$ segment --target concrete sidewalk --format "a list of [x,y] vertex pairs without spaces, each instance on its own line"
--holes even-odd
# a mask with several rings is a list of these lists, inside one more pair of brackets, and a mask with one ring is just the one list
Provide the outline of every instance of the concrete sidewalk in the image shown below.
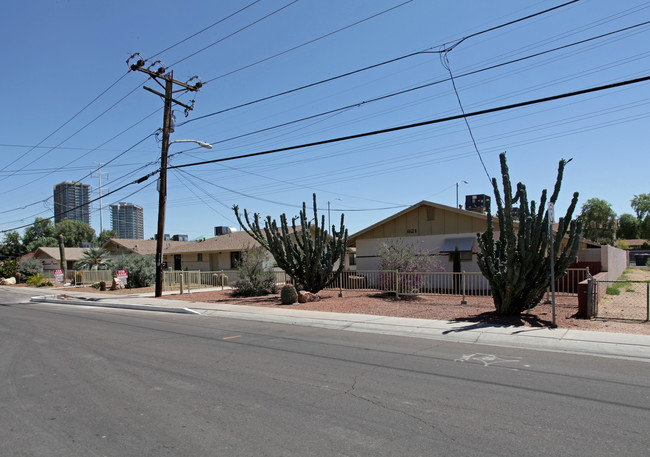
[[[303,310],[290,306],[275,308],[246,306],[217,303],[191,302],[168,299],[155,299],[151,295],[127,295],[107,297],[103,294],[82,292],[76,292],[72,289],[57,290],[57,294],[35,296],[30,301],[58,304],[107,307],[192,314],[250,320],[342,330],[490,345],[554,351],[612,357],[620,357],[650,362],[650,335],[642,335],[560,329],[505,326],[420,319],[357,314],[335,313]],[[43,294],[43,290],[31,289],[35,294]]]

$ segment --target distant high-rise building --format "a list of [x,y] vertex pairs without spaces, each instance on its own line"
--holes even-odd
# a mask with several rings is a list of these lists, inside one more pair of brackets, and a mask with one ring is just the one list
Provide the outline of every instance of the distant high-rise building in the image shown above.
[[144,239],[143,209],[140,206],[130,203],[121,202],[114,205],[110,205],[111,213],[111,220],[112,228],[118,238],[131,239]]
[[54,206],[55,224],[65,219],[80,221],[90,224],[90,207],[89,202],[90,186],[77,181],[73,182],[69,181],[60,183],[54,186]]

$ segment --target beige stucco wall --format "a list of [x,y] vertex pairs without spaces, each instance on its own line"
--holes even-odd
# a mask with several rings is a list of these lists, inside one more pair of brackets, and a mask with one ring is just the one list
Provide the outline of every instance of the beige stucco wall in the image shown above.
[[357,239],[357,243],[363,239],[372,239],[402,237],[419,237],[433,235],[446,235],[468,233],[474,235],[479,232],[483,232],[487,227],[487,218],[484,214],[477,217],[464,211],[450,211],[435,207],[422,206],[386,222],[362,235]]
[[[445,269],[445,271],[453,271],[453,266],[449,259],[449,253],[440,254],[440,250],[446,238],[476,237],[476,232],[467,232],[463,233],[443,234],[434,235],[404,237],[404,241],[415,246],[418,249],[424,249],[429,250]],[[379,258],[377,254],[381,244],[395,239],[393,238],[383,237],[385,238],[365,239],[361,239],[357,240],[357,270],[377,270],[379,267]],[[463,271],[470,272],[479,272],[480,270],[476,262],[476,253],[479,249],[475,240],[473,250],[472,261],[467,260],[461,262],[461,267]]]

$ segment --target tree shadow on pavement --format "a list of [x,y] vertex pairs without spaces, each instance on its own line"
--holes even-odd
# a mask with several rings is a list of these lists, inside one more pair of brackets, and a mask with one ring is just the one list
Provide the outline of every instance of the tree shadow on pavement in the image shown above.
[[473,323],[473,325],[464,326],[464,327],[446,331],[442,334],[454,333],[473,330],[481,328],[496,327],[520,327],[543,328],[552,328],[552,321],[539,318],[539,316],[532,314],[523,314],[515,316],[505,316],[499,315],[494,311],[490,311],[472,316],[455,318],[452,322],[462,322]]

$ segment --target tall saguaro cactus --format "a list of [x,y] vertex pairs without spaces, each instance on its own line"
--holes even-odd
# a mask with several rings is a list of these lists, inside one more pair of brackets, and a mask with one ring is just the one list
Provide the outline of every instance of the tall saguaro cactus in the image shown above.
[[[500,158],[503,187],[503,200],[498,187],[496,178],[491,179],[498,208],[499,239],[495,242],[492,215],[489,209],[487,216],[488,227],[485,233],[478,235],[478,243],[481,251],[478,255],[478,265],[490,284],[497,313],[503,315],[516,315],[539,304],[550,283],[549,223],[547,208],[547,189],[542,190],[539,206],[532,200],[529,205],[525,184],[517,183],[517,190],[513,198],[511,183],[505,153],[501,153]],[[559,219],[559,225],[554,239],[553,252],[554,265],[556,278],[564,274],[576,255],[581,231],[580,222],[571,219],[578,200],[578,194],[576,191],[564,217]],[[560,160],[555,187],[549,202],[555,204],[559,194],[564,168],[568,161]],[[513,205],[519,203],[519,229],[515,227],[512,215]]]
[[[340,228],[337,232],[333,224],[331,236],[325,228],[325,217],[323,216],[319,225],[318,221],[316,195],[313,194],[313,219],[308,219],[305,202],[300,213],[300,230],[296,226],[297,217],[292,218],[290,231],[285,213],[280,216],[280,227],[270,216],[266,217],[263,228],[261,227],[259,214],[255,213],[251,223],[248,212],[244,209],[245,225],[241,219],[237,204],[233,208],[237,219],[244,230],[272,254],[278,266],[286,272],[299,284],[312,293],[316,293],[335,281],[343,270],[348,233],[344,226],[344,218],[341,214]],[[339,261],[338,268],[334,272],[334,264]]]

